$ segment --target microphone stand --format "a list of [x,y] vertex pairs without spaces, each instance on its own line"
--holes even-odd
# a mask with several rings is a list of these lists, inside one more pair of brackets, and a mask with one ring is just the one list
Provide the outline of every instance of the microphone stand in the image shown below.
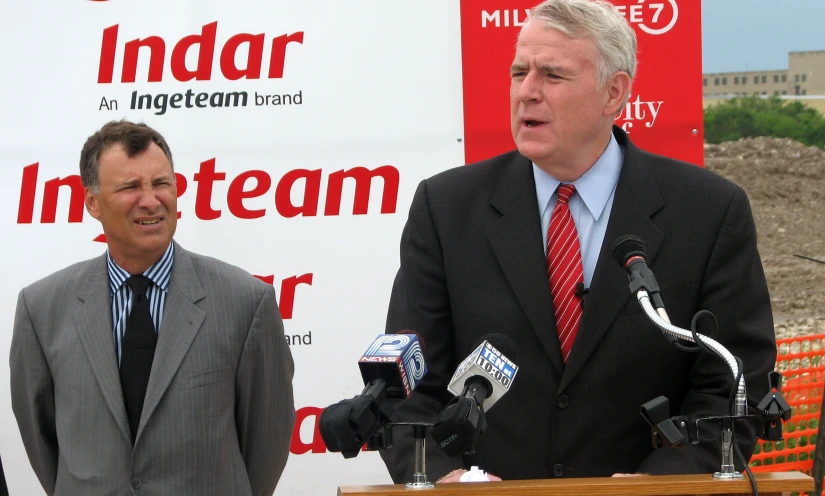
[[406,487],[412,489],[428,489],[436,487],[433,483],[428,482],[426,472],[425,448],[426,438],[426,424],[417,424],[413,426],[413,433],[415,441],[415,451],[414,466],[413,481],[406,484]]
[[[639,237],[624,234],[615,240],[612,250],[613,257],[629,274],[629,290],[634,294],[648,319],[663,332],[666,338],[676,347],[687,352],[705,351],[716,354],[728,364],[733,375],[735,389],[732,390],[730,410],[726,415],[702,417],[695,420],[696,434],[695,439],[689,429],[687,416],[669,417],[668,399],[661,396],[642,405],[641,413],[652,429],[653,448],[687,446],[699,443],[699,421],[720,420],[722,424],[721,440],[722,454],[721,469],[712,476],[716,479],[730,480],[744,477],[734,467],[734,455],[739,454],[741,463],[748,465],[735,445],[734,420],[755,421],[762,425],[760,439],[773,440],[782,439],[782,422],[791,419],[791,408],[781,395],[781,374],[777,372],[769,373],[770,390],[755,408],[757,415],[747,415],[747,397],[742,362],[717,341],[696,332],[696,322],[701,315],[707,314],[715,318],[712,313],[702,310],[694,315],[690,332],[671,324],[664,307],[655,278],[645,262],[647,246]],[[695,343],[698,348],[689,348],[679,343],[679,339]],[[755,479],[749,469],[748,474],[753,490],[757,492]]]
[[407,489],[434,489],[435,485],[427,480],[426,469],[426,443],[427,427],[434,425],[430,422],[395,422],[387,424],[387,427],[402,426],[412,426],[415,443],[413,480],[405,485]]
[[[747,399],[744,375],[740,375],[739,365],[733,355],[719,343],[711,338],[700,334],[694,334],[702,343],[697,343],[692,332],[674,326],[654,309],[650,296],[646,289],[639,289],[635,294],[646,316],[664,333],[669,336],[703,345],[709,350],[721,357],[730,367],[735,381],[738,379],[733,415],[722,416],[723,424],[721,436],[722,446],[722,459],[720,471],[714,473],[713,478],[718,479],[738,479],[744,476],[736,470],[734,465],[733,434],[733,420],[751,418],[747,414]],[[662,308],[662,313],[666,314]]]

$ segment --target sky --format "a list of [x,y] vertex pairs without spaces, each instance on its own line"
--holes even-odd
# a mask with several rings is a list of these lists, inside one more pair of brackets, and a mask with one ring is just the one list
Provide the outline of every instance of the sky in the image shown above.
[[702,0],[703,60],[703,73],[755,70],[788,69],[788,51],[825,50],[825,0]]

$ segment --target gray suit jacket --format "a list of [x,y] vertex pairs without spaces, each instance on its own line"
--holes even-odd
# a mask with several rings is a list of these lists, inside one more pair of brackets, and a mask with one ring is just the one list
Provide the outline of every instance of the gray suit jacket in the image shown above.
[[173,269],[140,424],[133,447],[120,385],[112,327],[106,255],[70,266],[23,289],[19,295],[10,354],[12,405],[30,461],[45,491],[51,495],[271,495],[285,466],[295,415],[292,389],[293,361],[285,338],[274,289],[234,266],[186,251],[176,244]]

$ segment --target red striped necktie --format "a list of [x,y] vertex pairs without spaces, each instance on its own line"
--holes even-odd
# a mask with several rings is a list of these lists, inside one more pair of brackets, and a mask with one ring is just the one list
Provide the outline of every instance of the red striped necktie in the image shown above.
[[583,272],[579,237],[568,206],[569,200],[575,192],[575,185],[563,184],[558,187],[558,200],[551,217],[547,240],[547,267],[559,340],[563,357],[566,363],[576,336],[582,313],[580,297],[576,293],[578,283],[583,282]]

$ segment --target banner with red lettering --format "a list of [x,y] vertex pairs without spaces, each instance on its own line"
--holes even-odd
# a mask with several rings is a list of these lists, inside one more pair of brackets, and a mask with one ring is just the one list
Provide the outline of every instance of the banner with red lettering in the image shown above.
[[[0,357],[8,357],[17,295],[21,288],[63,267],[104,253],[106,246],[99,223],[86,213],[78,170],[79,152],[86,138],[107,121],[124,118],[145,122],[162,132],[171,146],[178,185],[178,241],[184,248],[237,265],[275,287],[296,369],[294,383],[297,414],[288,463],[276,494],[332,495],[339,485],[390,483],[378,453],[364,452],[352,460],[327,452],[316,427],[322,407],[359,394],[363,386],[356,362],[374,337],[383,331],[389,294],[398,265],[398,244],[413,192],[422,178],[510,149],[507,80],[516,34],[531,3],[522,0],[420,1],[413,4],[368,0],[357,3],[244,0],[208,3],[152,0],[36,0],[0,4],[0,43],[3,47],[0,110],[0,171],[0,226],[5,234],[0,299]],[[699,4],[682,0],[622,1],[619,6],[640,34],[642,50],[638,84],[619,122],[640,145],[699,164],[701,153],[701,106],[699,81]],[[0,451],[11,494],[43,494],[24,451],[10,403],[8,367],[0,367]]]
[[[616,124],[626,131],[635,144],[649,151],[699,165],[703,165],[703,112],[700,80],[702,63],[700,2],[680,0],[611,0],[627,19],[637,34],[639,48],[637,72],[625,110],[617,117]],[[466,159],[469,163],[482,160],[515,149],[510,130],[509,111],[509,70],[518,33],[536,0],[461,0],[463,85]]]

